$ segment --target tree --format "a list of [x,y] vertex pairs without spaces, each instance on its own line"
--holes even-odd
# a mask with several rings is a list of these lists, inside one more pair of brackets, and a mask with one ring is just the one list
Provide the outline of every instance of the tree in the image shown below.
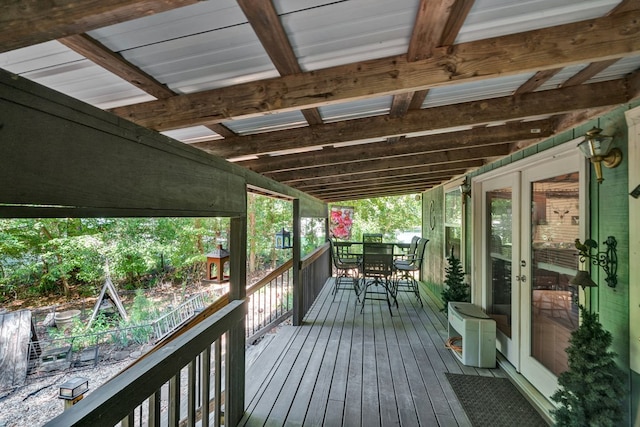
[[605,330],[599,322],[597,314],[588,312],[581,305],[582,324],[572,333],[567,349],[569,369],[561,374],[558,381],[560,388],[550,398],[561,405],[552,412],[558,427],[571,426],[613,426],[618,425],[622,418],[622,399],[625,393],[623,380],[624,375],[614,362],[615,353],[608,350],[612,342],[612,336],[610,332]]
[[445,278],[445,285],[444,289],[441,293],[444,305],[443,311],[448,315],[448,302],[470,302],[470,292],[469,285],[464,282],[464,273],[459,259],[454,256],[452,247],[450,258],[449,256],[447,259],[449,266],[445,268],[446,277]]
[[420,228],[421,224],[422,207],[420,199],[413,195],[406,195],[402,196],[384,197],[369,199],[362,199],[351,201],[347,201],[331,205],[350,206],[354,207],[354,214],[352,226],[352,240],[356,241],[361,239],[362,233],[383,233],[386,239],[394,239],[398,231],[406,231]]

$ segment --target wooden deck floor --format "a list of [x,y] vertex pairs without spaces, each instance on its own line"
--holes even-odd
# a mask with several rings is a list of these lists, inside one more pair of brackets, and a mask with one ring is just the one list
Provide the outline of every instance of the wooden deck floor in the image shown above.
[[400,293],[398,308],[393,307],[393,317],[384,302],[367,301],[362,314],[352,291],[338,291],[334,300],[331,290],[333,283],[331,278],[300,327],[288,326],[281,328],[247,372],[246,414],[240,425],[253,426],[269,425],[314,426],[471,426],[445,375],[446,372],[506,377],[501,369],[479,369],[463,366],[444,344],[447,337],[446,318],[424,291],[422,308],[412,294]]

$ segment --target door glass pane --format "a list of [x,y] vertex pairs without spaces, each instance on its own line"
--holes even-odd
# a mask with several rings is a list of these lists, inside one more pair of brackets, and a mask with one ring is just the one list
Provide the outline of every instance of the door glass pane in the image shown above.
[[512,188],[503,188],[487,192],[487,217],[489,222],[487,228],[489,234],[486,239],[489,258],[488,268],[489,272],[488,281],[488,289],[489,295],[488,314],[495,319],[497,328],[511,339],[512,306],[511,271],[512,239]]
[[462,198],[460,190],[457,189],[446,193],[445,194],[445,254],[447,257],[451,255],[453,250],[453,255],[460,260],[461,256],[461,239],[462,217]]
[[567,356],[565,352],[571,334],[578,326],[577,289],[569,285],[569,281],[576,274],[578,267],[578,258],[574,240],[579,237],[579,191],[578,172],[538,181],[532,183],[532,196],[531,225],[532,235],[531,302],[531,342],[532,356],[557,376],[567,369]]

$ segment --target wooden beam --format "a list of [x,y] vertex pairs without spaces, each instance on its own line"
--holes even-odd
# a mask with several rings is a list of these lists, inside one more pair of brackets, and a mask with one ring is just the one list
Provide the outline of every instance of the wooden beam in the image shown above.
[[618,80],[540,92],[529,93],[516,97],[511,96],[418,110],[410,110],[404,117],[392,119],[387,116],[378,116],[339,122],[305,128],[300,128],[239,137],[222,141],[200,142],[191,145],[225,158],[264,154],[295,148],[313,147],[372,138],[382,138],[416,132],[462,126],[472,126],[514,120],[543,115],[551,115],[583,109],[624,103],[629,100],[626,79]]
[[540,120],[531,122],[519,123],[460,131],[409,138],[405,138],[397,143],[377,142],[334,148],[330,147],[323,150],[297,154],[262,158],[236,163],[259,173],[280,171],[368,160],[380,159],[397,156],[402,156],[464,148],[470,148],[530,139],[537,140],[552,135],[554,122],[550,120]]
[[429,189],[430,188],[415,190],[407,190],[390,192],[390,194],[369,194],[355,195],[352,197],[348,196],[342,197],[334,197],[323,199],[327,203],[342,203],[355,200],[364,199],[377,198],[381,197],[392,196],[392,197],[406,195],[419,194]]
[[617,57],[616,59],[605,60],[605,61],[594,62],[590,64],[560,85],[560,87],[567,87],[576,86],[581,84],[587,81],[598,74],[618,61]]
[[409,45],[407,56],[407,61],[416,61],[430,57],[434,48],[440,46],[440,41],[446,24],[450,17],[452,6],[455,0],[421,0],[418,9],[411,39]]
[[64,1],[2,1],[0,8],[0,53],[19,48],[90,31],[95,29],[197,3],[200,0],[120,0],[106,1],[102,0]]
[[467,149],[453,150],[446,152],[440,152],[397,157],[381,160],[363,161],[344,164],[323,166],[306,170],[296,170],[264,174],[279,182],[289,182],[296,179],[314,176],[326,176],[349,175],[359,173],[381,171],[392,169],[400,169],[415,166],[473,160],[483,159],[489,157],[501,157],[510,153],[510,144],[504,144],[485,147]]
[[403,195],[422,193],[439,184],[426,184],[423,186],[416,186],[405,188],[401,188],[378,190],[362,190],[357,192],[355,191],[349,194],[335,195],[327,195],[321,199],[328,203],[333,202],[346,201],[370,198],[391,197]]
[[453,45],[466,18],[474,3],[474,0],[456,0],[450,13],[449,18],[441,36],[440,46],[448,46]]
[[65,208],[65,214],[74,209],[77,217],[80,212],[90,212],[99,216],[199,216],[234,216],[246,214],[245,176],[246,171],[219,158],[205,155],[200,151],[102,111],[31,81],[0,70],[0,107],[3,123],[0,129],[0,182],[12,184],[0,186],[0,205],[22,206],[25,212],[32,206],[48,206],[54,209]]
[[[142,90],[159,99],[165,99],[178,94],[127,60],[119,54],[112,51],[98,41],[86,34],[79,34],[66,37],[58,40],[61,43],[105,69],[127,81]],[[213,124],[206,126],[223,137],[232,137],[237,135],[222,124]]]
[[403,182],[395,182],[389,181],[368,185],[353,186],[349,188],[339,189],[330,189],[318,191],[312,191],[309,193],[319,198],[324,198],[341,195],[357,194],[363,192],[377,193],[384,192],[389,190],[394,191],[400,190],[415,189],[423,190],[429,187],[440,184],[451,179],[453,177],[447,177],[446,179],[428,180],[410,180]]
[[462,169],[466,170],[479,168],[485,163],[481,160],[468,160],[430,165],[409,166],[400,170],[396,169],[381,171],[347,173],[343,175],[323,176],[315,176],[312,172],[306,176],[284,182],[297,188],[304,188],[309,185],[338,182],[343,180],[354,181],[370,179],[374,179],[380,176],[390,176],[407,174],[426,175],[430,174],[435,175]]
[[159,99],[164,99],[177,95],[173,91],[142,70],[130,63],[119,54],[112,51],[101,43],[86,34],[78,34],[59,39],[58,41],[96,64],[134,85],[145,92],[150,94]]
[[316,185],[309,185],[299,184],[295,188],[309,193],[325,191],[335,189],[348,189],[360,185],[368,185],[385,184],[390,182],[399,183],[414,181],[418,180],[422,182],[427,181],[439,181],[446,180],[453,176],[464,174],[466,169],[457,169],[433,174],[403,174],[396,171],[390,171],[396,173],[396,175],[387,174],[383,176],[380,172],[376,178],[356,180],[336,179],[336,183]]
[[242,84],[114,109],[115,113],[144,126],[164,130],[206,123],[219,123],[233,117],[247,117],[277,111],[289,111],[339,103],[346,101],[426,89],[456,82],[476,81],[495,77],[562,67],[575,64],[612,59],[633,55],[640,51],[640,21],[635,10],[606,17],[460,44],[438,50],[431,58],[409,63],[404,56],[389,57]]
[[555,69],[544,70],[538,72],[523,84],[515,91],[513,95],[516,96],[526,93],[533,92],[541,86],[552,77],[562,70],[562,68],[557,68]]
[[[240,6],[257,36],[279,73],[284,76],[288,75],[301,73],[302,70],[275,8],[271,0],[238,0],[239,7]],[[316,108],[310,109],[303,109],[302,113],[309,124],[312,125],[323,123],[322,117]]]

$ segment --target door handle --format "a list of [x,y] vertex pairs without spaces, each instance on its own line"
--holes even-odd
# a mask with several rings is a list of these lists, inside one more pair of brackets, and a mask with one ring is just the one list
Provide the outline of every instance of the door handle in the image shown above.
[[518,275],[517,277],[516,275],[516,280],[522,282],[526,282],[526,275]]

